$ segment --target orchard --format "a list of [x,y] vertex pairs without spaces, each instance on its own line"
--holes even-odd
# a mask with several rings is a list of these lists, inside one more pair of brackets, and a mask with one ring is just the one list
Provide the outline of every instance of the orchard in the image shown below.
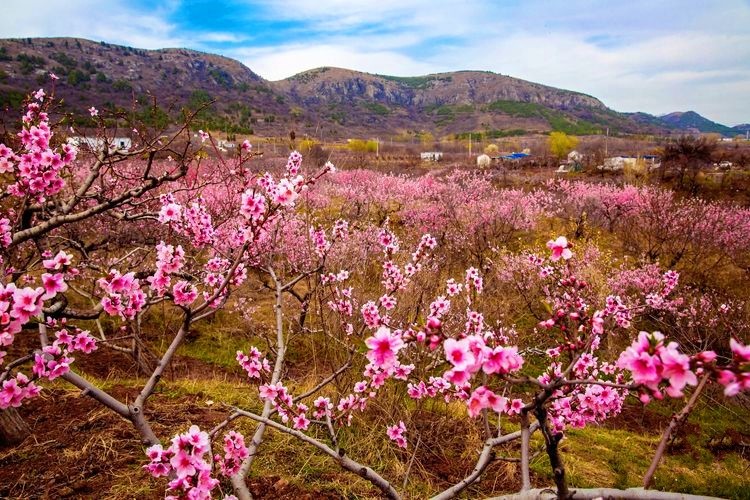
[[[21,450],[43,432],[52,439],[35,441],[49,461],[72,452],[54,444],[72,429],[82,444],[105,425],[117,437],[111,448],[130,450],[127,469],[108,469],[104,463],[71,465],[67,473],[90,481],[93,474],[127,475],[138,494],[112,490],[102,496],[250,499],[259,480],[280,475],[274,464],[286,460],[304,463],[296,474],[322,485],[331,477],[350,477],[357,489],[324,489],[326,497],[448,498],[505,495],[512,498],[684,498],[670,483],[674,439],[703,439],[682,432],[694,411],[708,401],[749,436],[750,355],[747,290],[750,285],[750,209],[680,196],[662,187],[560,180],[533,187],[499,187],[488,175],[459,169],[441,176],[406,176],[307,164],[291,143],[286,165],[265,165],[247,140],[231,154],[221,154],[210,132],[192,132],[190,115],[179,130],[151,130],[131,123],[134,142],[129,152],[107,147],[116,132],[103,110],[89,109],[101,147],[92,150],[65,142],[71,123],[54,112],[54,85],[28,97],[19,126],[0,146],[0,268],[0,402],[4,468],[16,468]],[[653,439],[642,441],[638,474],[618,483],[603,475],[570,473],[602,450],[584,445],[597,429],[611,429],[613,452],[626,443],[628,414],[663,414]],[[738,481],[747,480],[747,457],[734,450],[714,459]],[[437,466],[450,451],[463,468],[447,473]],[[86,411],[69,413],[55,400],[86,402]],[[10,488],[3,495],[22,497],[31,493]],[[48,464],[36,462],[39,478]]]

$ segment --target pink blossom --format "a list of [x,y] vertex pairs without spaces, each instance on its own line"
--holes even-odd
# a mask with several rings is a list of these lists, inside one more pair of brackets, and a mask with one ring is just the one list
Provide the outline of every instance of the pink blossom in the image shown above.
[[566,237],[560,236],[555,240],[551,240],[547,242],[547,247],[553,252],[550,258],[553,262],[559,260],[561,257],[565,260],[569,260],[573,256],[572,252],[569,248],[569,243]]
[[177,305],[188,306],[198,297],[198,292],[195,286],[186,281],[182,280],[175,284],[173,288],[174,303]]
[[445,340],[443,345],[448,362],[451,363],[456,371],[462,371],[475,363],[476,359],[473,352],[470,350],[469,339],[454,340],[452,337]]
[[391,332],[389,328],[382,326],[373,335],[364,341],[369,350],[366,356],[372,363],[381,368],[389,368],[395,364],[397,360],[397,353],[404,345],[403,341],[399,335]]
[[63,293],[68,290],[68,286],[64,279],[64,274],[60,273],[53,274],[43,273],[41,278],[45,293],[41,298],[45,300],[52,298],[58,293]]
[[672,397],[678,397],[682,395],[682,390],[686,384],[695,386],[697,383],[696,375],[690,370],[690,358],[686,355],[682,354],[677,351],[677,344],[673,342],[660,352],[660,358],[663,365],[662,376],[669,380],[670,386],[667,390]]
[[750,345],[744,345],[739,342],[734,338],[730,338],[730,348],[732,352],[734,357],[740,362],[750,361]]
[[43,265],[45,269],[52,270],[62,270],[66,268],[72,264],[72,255],[68,254],[61,250],[52,258],[43,260]]
[[386,432],[387,436],[393,441],[401,448],[406,448],[408,444],[404,435],[406,431],[406,427],[403,421],[399,421],[399,423],[387,427]]
[[294,186],[288,179],[281,179],[272,192],[272,197],[274,202],[286,207],[292,207],[299,195]]
[[293,428],[300,430],[307,430],[310,424],[310,420],[306,418],[305,414],[301,414],[293,418]]
[[518,354],[518,347],[497,347],[491,350],[487,349],[485,356],[485,360],[482,368],[485,373],[490,374],[496,373],[501,374],[513,373],[521,369],[524,362],[523,358]]
[[259,220],[266,211],[265,198],[258,193],[254,193],[251,191],[247,191],[242,194],[240,212],[246,218],[255,222]]
[[27,322],[29,318],[39,315],[42,310],[42,306],[43,296],[45,292],[44,288],[23,288],[21,289],[15,289],[13,293],[13,304],[11,314],[16,318],[23,323]]

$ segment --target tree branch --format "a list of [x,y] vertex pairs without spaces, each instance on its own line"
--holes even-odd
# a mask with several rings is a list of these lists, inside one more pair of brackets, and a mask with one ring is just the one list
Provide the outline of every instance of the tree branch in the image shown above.
[[400,500],[400,496],[389,482],[372,469],[359,463],[345,455],[342,451],[338,453],[325,444],[299,431],[253,413],[238,409],[234,409],[237,413],[288,434],[292,435],[300,440],[317,448],[331,457],[343,468],[358,475],[364,479],[370,482],[381,490],[389,499],[396,500]]

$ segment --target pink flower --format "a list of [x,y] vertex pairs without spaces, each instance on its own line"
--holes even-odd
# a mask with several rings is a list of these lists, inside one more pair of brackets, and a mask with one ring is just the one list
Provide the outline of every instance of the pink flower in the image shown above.
[[479,386],[472,394],[467,403],[468,412],[470,417],[475,418],[479,415],[482,410],[489,408],[498,413],[504,413],[508,411],[507,398],[498,396],[491,390],[484,386]]
[[72,349],[83,352],[87,355],[97,349],[97,344],[95,339],[89,335],[89,331],[83,331],[74,338],[72,342]]
[[170,460],[171,465],[178,477],[185,477],[194,475],[197,472],[194,466],[192,457],[184,450],[180,449]]
[[258,221],[266,211],[266,201],[264,197],[258,193],[254,193],[251,191],[247,191],[242,194],[241,201],[240,213],[246,218],[253,221]]
[[733,338],[730,338],[730,348],[733,354],[733,357],[739,361],[739,362],[750,361],[750,345],[744,345],[739,342]]
[[547,242],[547,246],[552,252],[550,259],[553,261],[558,261],[561,257],[566,260],[570,259],[573,255],[571,250],[569,248],[569,242],[564,236],[560,236],[555,240],[551,240]]
[[42,312],[42,297],[46,291],[42,288],[24,288],[22,289],[15,289],[13,293],[13,304],[11,314],[23,323],[27,322],[30,317],[36,316]]
[[274,202],[286,207],[292,207],[299,195],[295,189],[294,185],[287,179],[281,179],[274,189],[272,194]]
[[182,216],[182,206],[176,203],[167,203],[162,207],[158,216],[159,222],[164,223],[175,221],[179,221]]
[[690,358],[686,355],[682,354],[677,351],[677,344],[672,342],[659,354],[663,365],[662,377],[669,380],[670,386],[667,391],[671,397],[678,397],[682,395],[682,390],[686,384],[695,386],[697,383],[696,375],[690,370]]
[[204,142],[209,139],[209,135],[208,133],[203,131],[204,130],[200,130],[199,129],[198,134],[201,140],[201,142]]
[[307,430],[311,421],[305,417],[307,416],[303,413],[293,418],[293,425],[294,429],[303,430]]
[[182,280],[175,284],[173,288],[174,303],[177,305],[187,306],[194,302],[198,295],[198,292],[195,286],[186,281]]
[[392,333],[390,329],[382,325],[374,335],[366,339],[365,343],[369,349],[367,357],[372,363],[381,368],[389,368],[393,366],[397,360],[396,356],[398,352],[404,345],[403,341],[399,335]]
[[93,106],[88,109],[91,117],[95,117],[99,114],[98,110],[94,107]]
[[445,372],[444,377],[448,381],[458,387],[462,386],[468,382],[471,378],[471,373],[467,370],[459,370],[453,369]]
[[43,265],[45,269],[52,270],[61,270],[68,266],[72,265],[72,255],[68,254],[61,250],[51,259],[47,259],[43,260]]
[[45,293],[41,298],[45,300],[52,298],[58,293],[62,293],[68,290],[68,286],[64,280],[64,273],[58,273],[54,274],[44,273],[41,278]]
[[407,442],[403,434],[406,432],[406,427],[403,421],[399,421],[399,423],[387,427],[386,432],[387,436],[393,441],[400,447],[405,448],[407,447]]
[[652,356],[645,352],[640,352],[631,361],[629,368],[632,372],[634,382],[638,383],[651,384],[658,383],[661,379],[659,371],[659,362],[657,356]]
[[443,345],[447,359],[453,366],[455,371],[462,371],[473,365],[475,363],[476,359],[470,348],[470,344],[468,339],[456,340],[452,338],[447,338]]
[[503,374],[511,373],[520,370],[524,362],[523,358],[518,353],[518,347],[497,347],[492,350],[487,349],[484,362],[482,368],[485,373],[490,374],[496,373]]
[[511,415],[520,414],[521,410],[522,410],[524,405],[522,400],[520,399],[513,399],[509,407],[508,408],[508,415]]

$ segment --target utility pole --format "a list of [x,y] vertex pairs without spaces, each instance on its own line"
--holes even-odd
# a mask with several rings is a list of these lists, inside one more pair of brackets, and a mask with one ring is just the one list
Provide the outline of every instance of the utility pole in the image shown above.
[[605,145],[605,158],[608,157],[608,143],[609,129],[607,126],[606,130]]

